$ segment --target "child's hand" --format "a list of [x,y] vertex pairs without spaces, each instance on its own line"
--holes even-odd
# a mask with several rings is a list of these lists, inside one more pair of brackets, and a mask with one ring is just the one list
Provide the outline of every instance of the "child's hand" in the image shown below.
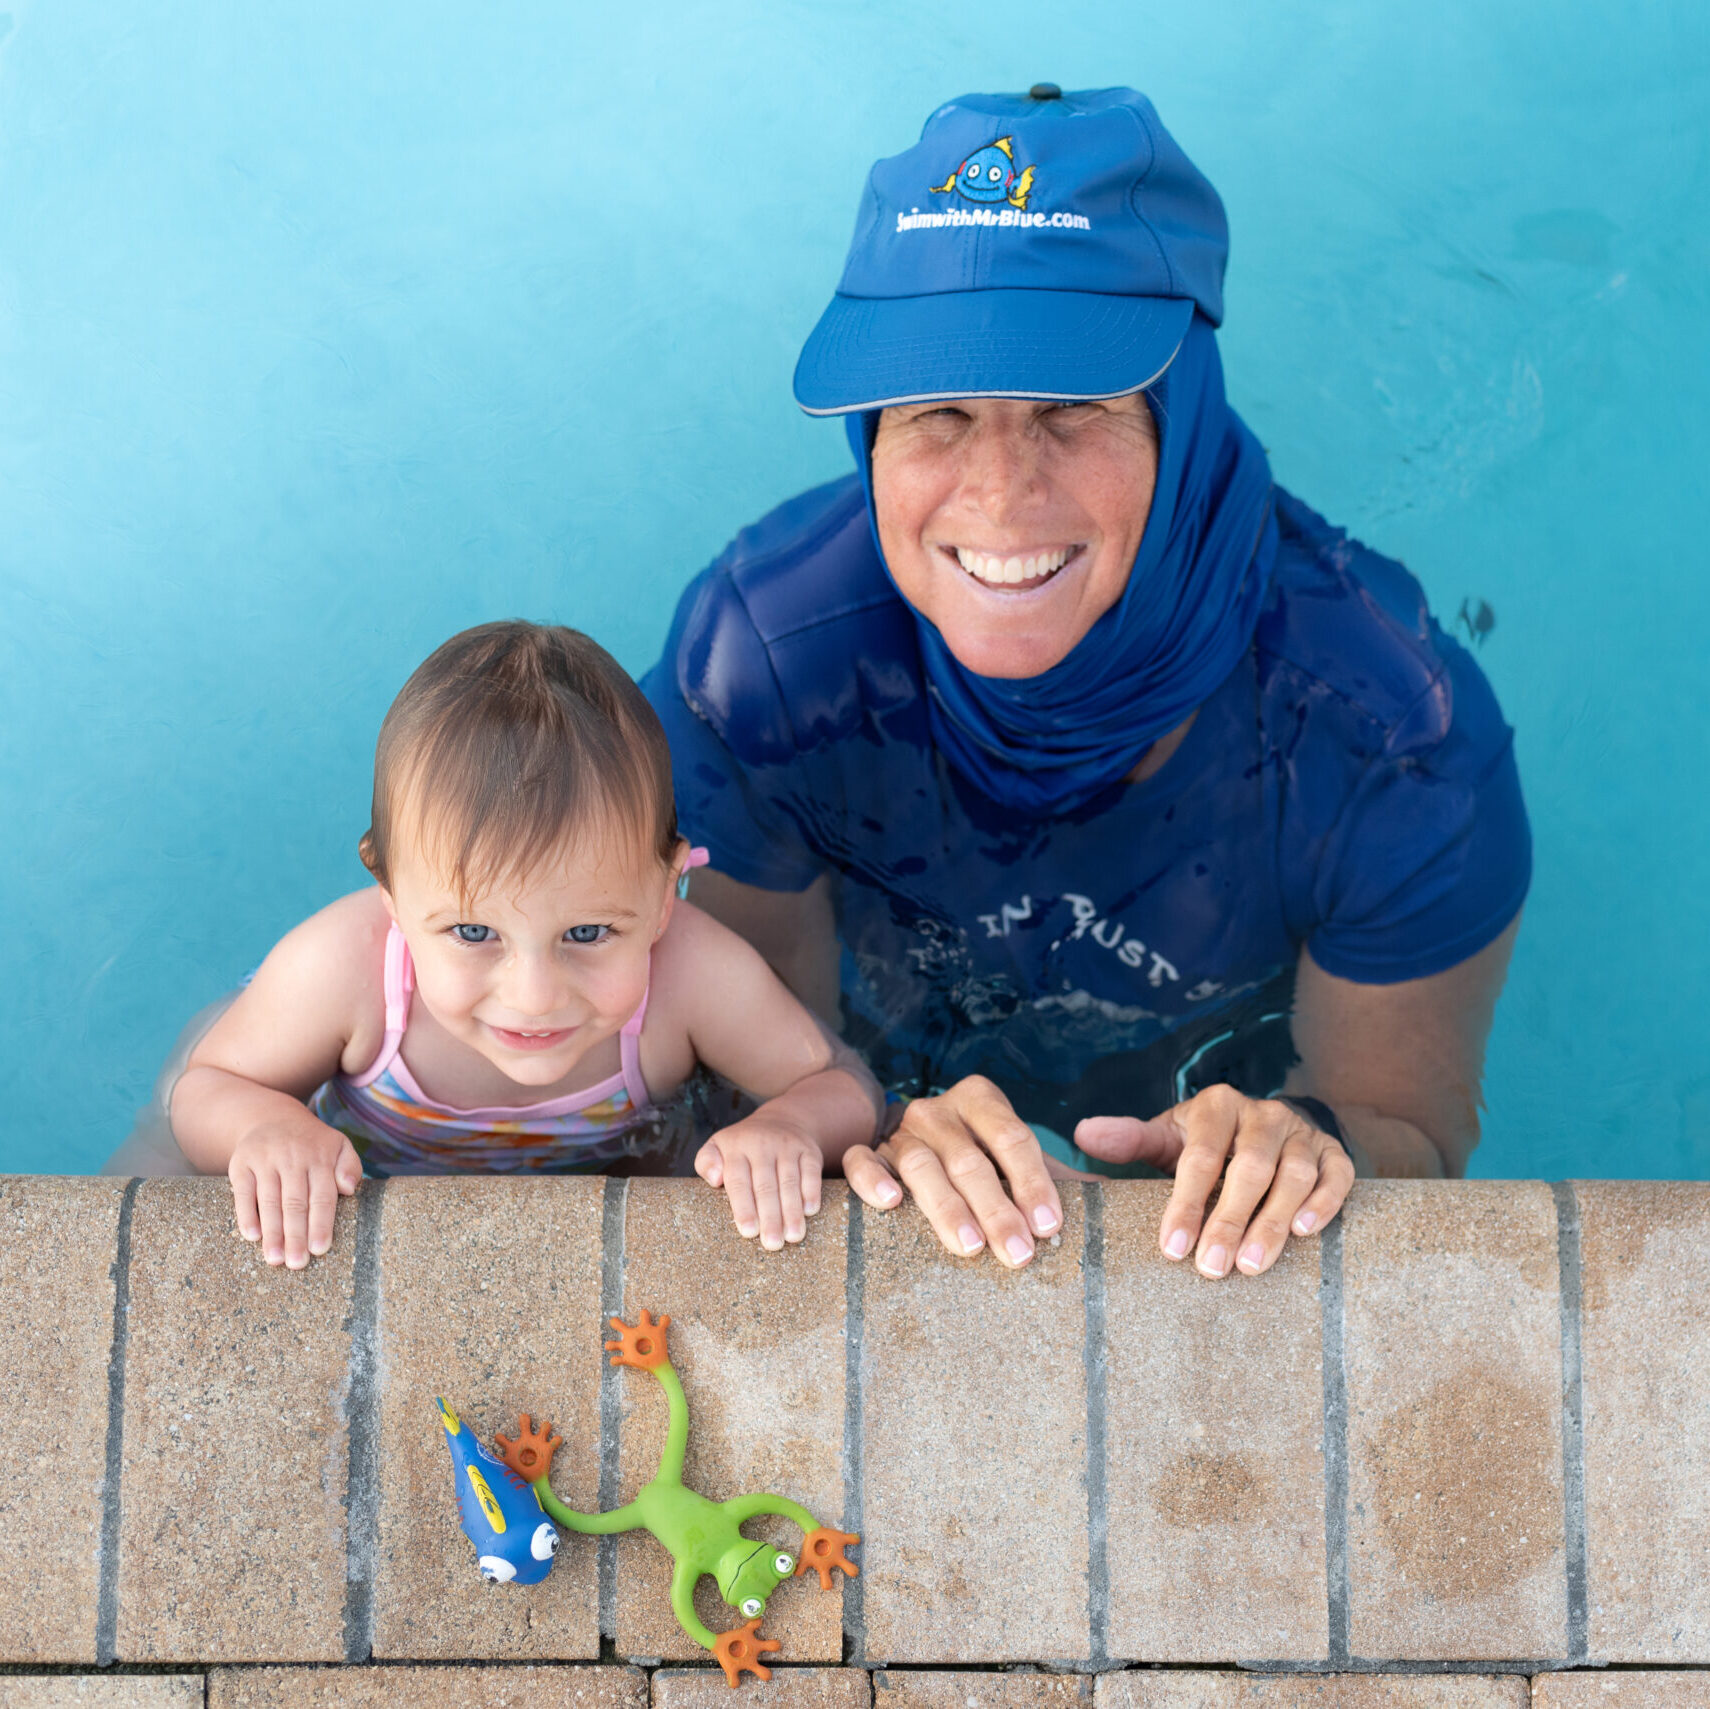
[[227,1171],[232,1186],[238,1230],[247,1241],[261,1240],[265,1262],[302,1270],[312,1255],[323,1255],[331,1248],[337,1198],[354,1193],[362,1176],[361,1162],[349,1139],[300,1109],[294,1118],[270,1121],[251,1130],[234,1148]]
[[822,1153],[818,1142],[805,1130],[764,1111],[722,1130],[702,1146],[695,1159],[695,1171],[711,1185],[725,1189],[737,1231],[747,1239],[757,1235],[767,1251],[781,1250],[786,1241],[797,1244],[805,1238],[807,1217],[818,1213],[821,1202]]

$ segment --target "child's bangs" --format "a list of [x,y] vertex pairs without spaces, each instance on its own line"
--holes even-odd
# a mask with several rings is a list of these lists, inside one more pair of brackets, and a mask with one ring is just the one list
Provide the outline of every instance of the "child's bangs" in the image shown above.
[[571,762],[560,747],[550,757],[503,754],[444,756],[441,764],[424,761],[406,783],[401,806],[424,858],[455,889],[462,903],[524,885],[538,874],[610,856],[637,868],[660,858],[655,780],[644,774],[627,751],[602,755],[599,766]]

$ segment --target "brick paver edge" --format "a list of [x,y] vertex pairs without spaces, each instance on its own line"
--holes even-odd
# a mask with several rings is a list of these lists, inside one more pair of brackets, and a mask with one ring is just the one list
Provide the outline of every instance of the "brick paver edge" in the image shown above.
[[1105,1270],[1103,1187],[1083,1186],[1083,1265],[1085,1296],[1086,1452],[1089,1533],[1088,1578],[1089,1647],[1092,1671],[1109,1668],[1110,1597],[1107,1492],[1108,1401],[1106,1340],[1108,1304]]
[[1322,1422],[1325,1481],[1324,1505],[1328,1650],[1326,1667],[1345,1667],[1349,1661],[1350,1593],[1347,1529],[1349,1471],[1347,1432],[1347,1383],[1342,1223],[1337,1217],[1319,1235],[1323,1401]]
[[[607,1176],[603,1186],[601,1232],[601,1293],[602,1329],[622,1313],[625,1292],[627,1179]],[[603,1512],[620,1506],[620,1443],[622,1402],[617,1369],[609,1358],[602,1363],[599,1402],[601,1434],[597,1504]],[[617,1626],[617,1537],[609,1535],[598,1537],[598,1569],[597,1614],[602,1650],[615,1645]]]
[[[856,1536],[865,1537],[864,1483],[860,1401],[865,1379],[864,1294],[864,1203],[852,1191],[848,1197],[846,1236],[845,1319],[845,1407],[843,1453],[844,1507],[843,1524]],[[858,1667],[865,1666],[866,1634],[863,1571],[843,1579],[843,1664]]]
[[124,1187],[117,1226],[114,1261],[110,1272],[115,1283],[113,1327],[108,1366],[108,1415],[103,1483],[95,1649],[97,1666],[105,1668],[114,1662],[117,1645],[119,1545],[121,1516],[125,1374],[129,1337],[131,1239],[134,1205],[143,1180],[132,1176]]
[[346,1585],[344,1605],[344,1663],[368,1663],[372,1658],[375,1623],[374,1592],[379,1556],[380,1471],[379,1460],[380,1411],[378,1323],[380,1289],[379,1252],[385,1181],[364,1181],[356,1195],[351,1314],[348,1325],[351,1339],[344,1398],[348,1447],[346,1507]]
[[1572,1182],[1552,1183],[1558,1222],[1558,1259],[1563,1377],[1562,1409],[1565,1566],[1567,1582],[1569,1667],[1584,1667],[1589,1659],[1588,1581],[1588,1537],[1585,1492],[1584,1407],[1582,1352],[1582,1263],[1578,1203]]

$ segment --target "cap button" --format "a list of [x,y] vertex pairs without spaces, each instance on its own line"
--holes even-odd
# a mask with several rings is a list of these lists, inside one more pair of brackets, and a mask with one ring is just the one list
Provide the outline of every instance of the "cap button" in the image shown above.
[[1059,86],[1050,82],[1041,82],[1033,85],[1028,92],[1030,99],[1037,101],[1055,100],[1062,98],[1062,92]]

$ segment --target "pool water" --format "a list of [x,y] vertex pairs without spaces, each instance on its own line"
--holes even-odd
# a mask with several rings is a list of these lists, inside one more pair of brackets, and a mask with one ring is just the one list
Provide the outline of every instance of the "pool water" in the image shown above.
[[1515,727],[1537,844],[1537,881],[1491,1046],[1482,1175],[1710,1176],[1710,746],[1704,732],[1710,600],[1700,502],[1710,431],[1710,24],[1693,0],[1617,10],[1564,0],[1249,6],[1226,0],[961,8],[792,0],[597,10],[528,0],[477,11],[427,3],[257,8],[29,1],[0,16],[0,629],[0,870],[12,936],[0,1009],[6,1122],[0,1169],[88,1171],[121,1139],[180,1023],[252,965],[286,927],[364,877],[355,857],[377,720],[408,670],[453,629],[499,615],[557,618],[591,630],[637,672],[652,661],[680,586],[743,522],[847,465],[840,429],[799,417],[787,390],[796,351],[836,279],[866,164],[907,144],[934,103],[969,88],[1137,83],[1224,194],[1234,234],[1224,355],[1231,389],[1289,487],[1421,576],[1442,616],[1476,647]]

